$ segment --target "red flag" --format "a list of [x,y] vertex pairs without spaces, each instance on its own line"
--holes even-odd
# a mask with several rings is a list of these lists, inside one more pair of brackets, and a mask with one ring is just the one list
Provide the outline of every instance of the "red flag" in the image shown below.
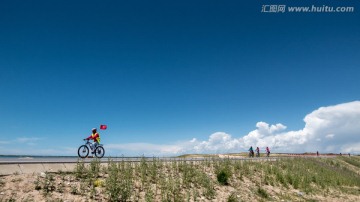
[[107,129],[107,125],[100,125],[100,129],[105,130]]

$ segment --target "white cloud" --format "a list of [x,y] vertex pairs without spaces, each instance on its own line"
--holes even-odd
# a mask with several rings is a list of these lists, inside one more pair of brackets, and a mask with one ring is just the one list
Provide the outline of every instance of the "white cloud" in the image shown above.
[[237,139],[232,138],[229,134],[222,132],[217,132],[209,136],[209,141],[196,142],[192,142],[193,146],[191,146],[193,147],[188,149],[187,153],[202,153],[206,152],[215,153],[219,153],[230,150],[240,149],[241,147],[241,142]]
[[[307,137],[307,144],[313,148],[320,147],[318,148],[326,151],[324,152],[331,152],[331,150],[326,148],[333,148],[332,150],[336,152],[345,152],[349,150],[356,152],[360,152],[360,147],[356,147],[360,142],[360,101],[351,102],[327,107],[322,107],[316,110],[309,114],[304,118],[305,124],[304,132]],[[310,141],[319,137],[322,141],[321,144],[314,144]],[[346,148],[343,146],[347,145]]]
[[351,143],[342,145],[340,151],[344,153],[360,153],[359,150],[360,146],[360,142],[355,142],[357,143]]
[[295,131],[286,131],[287,127],[280,123],[273,125],[263,122],[258,122],[255,129],[244,136],[239,138],[235,138],[224,132],[217,132],[210,135],[208,140],[200,141],[195,138],[186,142],[180,142],[170,145],[161,145],[145,143],[113,144],[105,146],[114,152],[121,152],[125,154],[145,155],[149,156],[153,155],[158,156],[171,155],[175,155],[187,153],[215,153],[238,152],[246,151],[251,146],[259,146],[263,151],[266,146],[276,152],[313,152],[318,151],[323,152],[345,152],[360,153],[360,101],[354,101],[337,105],[319,108],[304,117],[305,125],[303,129]]
[[360,153],[360,147],[357,146],[360,142],[360,102],[356,101],[337,105],[325,107],[322,107],[305,116],[304,120],[305,126],[302,130],[294,131],[283,131],[287,128],[280,124],[272,125],[270,126],[265,123],[257,124],[257,129],[240,139],[244,139],[244,146],[257,145],[261,147],[269,146],[277,150],[284,152],[294,152],[317,151],[317,150],[325,152],[343,152],[350,151]]
[[333,134],[329,134],[324,137],[328,139],[333,139],[335,135]]

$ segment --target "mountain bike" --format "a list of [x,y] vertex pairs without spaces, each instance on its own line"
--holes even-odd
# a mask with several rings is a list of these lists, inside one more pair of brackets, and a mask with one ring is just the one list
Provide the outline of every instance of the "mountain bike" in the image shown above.
[[260,157],[260,152],[258,150],[256,153],[256,157]]
[[83,140],[87,142],[85,144],[80,146],[78,149],[78,155],[80,158],[84,158],[88,157],[90,151],[92,151],[92,153],[93,154],[98,158],[102,158],[103,157],[105,153],[105,149],[104,149],[102,144],[99,144],[92,150],[92,146],[93,147],[91,142],[88,142],[90,141],[85,139]]

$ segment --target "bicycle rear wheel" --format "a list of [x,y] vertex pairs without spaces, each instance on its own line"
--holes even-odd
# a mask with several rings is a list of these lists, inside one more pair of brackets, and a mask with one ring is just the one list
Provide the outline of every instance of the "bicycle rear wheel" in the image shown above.
[[87,157],[89,153],[89,148],[85,145],[83,145],[79,147],[78,152],[78,156],[81,158],[85,158]]
[[102,158],[104,156],[105,152],[104,148],[102,146],[98,146],[97,148],[96,146],[95,152],[95,156],[98,158]]

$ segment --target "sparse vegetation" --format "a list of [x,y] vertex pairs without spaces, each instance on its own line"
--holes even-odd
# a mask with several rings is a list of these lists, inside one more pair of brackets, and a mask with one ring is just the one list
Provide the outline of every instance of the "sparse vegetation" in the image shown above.
[[[37,191],[43,196],[45,201],[49,197],[56,199],[57,194],[70,194],[74,197],[79,197],[85,200],[126,201],[209,201],[214,200],[241,201],[251,199],[261,201],[271,200],[275,201],[288,200],[304,200],[308,201],[320,199],[316,197],[330,197],[335,198],[342,197],[346,194],[355,197],[354,201],[359,200],[360,192],[359,157],[313,158],[285,158],[275,161],[268,160],[260,161],[238,160],[214,158],[209,158],[202,161],[189,161],[177,159],[166,161],[156,158],[143,158],[138,162],[112,162],[111,160],[104,166],[97,159],[88,163],[79,160],[73,173],[48,173],[42,176],[35,176],[33,183],[33,190]],[[22,183],[18,174],[9,182],[14,183]],[[6,201],[16,198],[16,193],[10,197],[0,199]],[[348,196],[345,201],[353,201]],[[1,184],[5,185],[4,181],[0,179]]]
[[257,193],[260,197],[265,198],[269,198],[269,196],[267,192],[266,193],[266,189],[265,191],[262,187],[258,187],[257,189]]
[[228,202],[240,202],[239,198],[238,197],[235,192],[233,192],[228,196],[227,201]]
[[[50,195],[51,195],[52,192],[55,191],[56,188],[55,183],[54,174],[44,173],[44,176],[40,177],[38,176],[35,182],[34,181],[35,189],[35,190],[42,191],[43,196],[46,197]],[[61,187],[60,185],[58,191],[61,191]]]
[[341,160],[346,162],[350,164],[351,165],[356,166],[354,167],[360,168],[360,158],[358,157],[346,158],[348,157],[340,157]]

